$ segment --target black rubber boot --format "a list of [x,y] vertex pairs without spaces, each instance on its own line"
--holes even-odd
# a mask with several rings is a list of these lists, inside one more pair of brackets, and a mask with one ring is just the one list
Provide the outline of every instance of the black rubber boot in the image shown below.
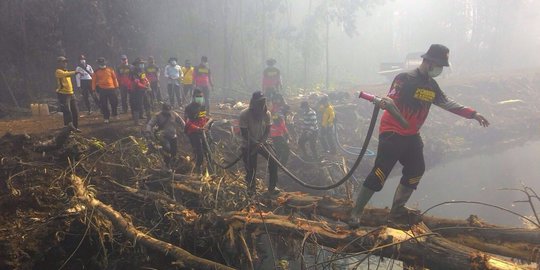
[[352,228],[358,228],[360,225],[360,220],[363,213],[365,207],[375,192],[375,191],[372,190],[362,185],[360,190],[354,207],[351,211],[351,214],[349,219],[346,223]]
[[395,193],[391,210],[388,219],[388,226],[399,229],[406,230],[410,229],[411,226],[421,222],[420,210],[415,210],[405,207],[405,205],[411,196],[415,189],[400,184],[397,188]]

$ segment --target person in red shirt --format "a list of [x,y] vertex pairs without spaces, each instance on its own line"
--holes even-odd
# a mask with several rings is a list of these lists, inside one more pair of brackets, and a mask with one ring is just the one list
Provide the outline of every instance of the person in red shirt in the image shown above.
[[148,64],[145,69],[145,72],[150,83],[151,93],[151,105],[155,105],[156,101],[161,102],[162,100],[160,87],[159,83],[160,69],[155,63],[155,60],[153,56],[149,56],[148,59]]
[[139,119],[144,119],[143,115],[146,111],[146,118],[150,120],[150,108],[149,101],[147,96],[150,89],[150,83],[146,76],[144,70],[145,62],[141,58],[137,58],[134,62],[133,70],[131,76],[132,82],[132,86],[130,94],[130,105],[134,122],[137,125],[139,125]]
[[374,166],[361,187],[355,206],[352,211],[349,224],[352,228],[358,226],[364,208],[374,193],[381,190],[394,165],[399,161],[403,166],[401,181],[395,193],[388,220],[390,225],[399,227],[403,226],[407,227],[414,216],[418,217],[418,212],[409,209],[404,206],[418,185],[425,170],[425,165],[423,153],[423,144],[419,131],[427,117],[432,104],[465,118],[477,120],[482,127],[490,126],[488,120],[474,110],[459,104],[446,96],[437,83],[433,78],[439,76],[445,66],[449,66],[448,58],[449,54],[449,49],[443,45],[433,44],[426,53],[422,55],[423,61],[420,67],[412,71],[398,74],[395,78],[385,99],[391,99],[409,124],[408,128],[402,127],[397,120],[386,110],[382,116],[379,131],[379,141],[376,159]]
[[275,67],[276,61],[275,59],[269,59],[266,61],[267,67],[263,72],[262,84],[262,88],[265,94],[268,98],[272,99],[273,95],[280,92],[282,89],[282,84],[280,70]]
[[185,109],[185,118],[186,120],[185,131],[190,141],[195,158],[196,165],[194,172],[200,174],[202,171],[202,166],[204,158],[204,152],[207,151],[206,146],[204,142],[204,138],[205,126],[210,120],[207,116],[206,109],[204,103],[204,97],[202,91],[196,88],[193,92],[193,100]]
[[208,59],[205,55],[201,57],[201,62],[194,70],[193,74],[193,78],[195,83],[195,87],[201,90],[204,96],[205,102],[205,106],[208,114],[210,114],[210,89],[213,88],[213,83],[212,78],[211,71],[208,64]]
[[287,164],[290,153],[290,149],[288,143],[290,137],[289,136],[286,120],[287,115],[289,108],[281,94],[274,94],[272,101],[272,107],[271,111],[272,119],[272,124],[270,130],[270,137],[278,159],[283,165]]
[[128,94],[132,89],[132,84],[131,75],[133,67],[129,63],[129,61],[126,55],[121,55],[121,64],[117,68],[116,73],[120,88],[120,95],[121,101],[122,113],[128,113]]

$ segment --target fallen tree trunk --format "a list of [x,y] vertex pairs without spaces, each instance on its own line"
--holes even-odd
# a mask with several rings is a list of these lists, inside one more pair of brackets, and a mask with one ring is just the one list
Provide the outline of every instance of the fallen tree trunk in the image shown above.
[[106,205],[100,201],[86,193],[82,179],[75,175],[71,175],[71,182],[75,189],[75,194],[82,204],[89,208],[94,208],[112,221],[116,228],[118,229],[129,238],[132,238],[136,242],[141,243],[149,248],[157,250],[165,254],[173,256],[177,260],[185,266],[197,269],[220,270],[232,270],[233,268],[199,257],[193,255],[187,251],[179,247],[152,237],[136,229],[134,225],[128,221],[118,212],[108,205]]
[[[438,233],[452,241],[475,249],[507,257],[515,258],[530,262],[537,262],[540,258],[540,230],[520,228],[509,228],[497,226],[483,222],[473,216],[466,220],[458,220],[424,216],[423,221],[432,231]],[[278,197],[270,199],[262,199],[265,204],[280,208],[281,213],[285,214],[287,209],[293,213],[298,212],[308,216],[316,215],[339,221],[348,219],[352,205],[351,201],[324,196],[315,196],[299,192],[282,192]],[[367,208],[362,221],[362,225],[372,227],[386,226],[387,222],[388,209]],[[176,182],[175,186],[178,190],[197,195],[202,194],[198,191],[202,182]]]
[[338,252],[356,253],[356,255],[365,254],[372,254],[399,260],[414,265],[431,269],[489,269],[494,270],[501,269],[536,269],[530,265],[514,263],[506,259],[486,254],[468,247],[449,241],[433,233],[423,224],[414,226],[410,231],[402,231],[387,227],[371,228],[361,228],[354,231],[342,230],[330,227],[328,223],[265,213],[232,212],[222,216],[225,222],[234,230],[245,228],[251,231],[267,232],[274,234],[287,234],[299,240],[306,239],[305,235],[310,234],[317,239],[312,242],[328,247],[332,247]]

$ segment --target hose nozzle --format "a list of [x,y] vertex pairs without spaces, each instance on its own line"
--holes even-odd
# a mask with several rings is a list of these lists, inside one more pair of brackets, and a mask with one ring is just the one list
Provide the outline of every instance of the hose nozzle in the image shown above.
[[409,128],[409,124],[407,120],[402,116],[394,102],[391,99],[387,98],[382,98],[372,94],[371,94],[361,91],[358,97],[369,101],[376,105],[378,107],[389,112],[395,119],[397,119],[400,124],[403,128]]

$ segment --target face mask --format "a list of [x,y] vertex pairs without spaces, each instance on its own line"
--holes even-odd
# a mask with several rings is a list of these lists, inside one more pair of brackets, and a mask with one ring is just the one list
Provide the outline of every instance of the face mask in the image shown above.
[[106,65],[99,65],[99,68],[103,69],[106,68]]
[[443,69],[443,67],[441,66],[432,66],[432,69],[428,71],[428,76],[432,77],[433,78],[438,76],[442,73]]
[[144,64],[140,64],[137,66],[141,69],[144,69],[145,65],[144,67]]
[[177,62],[175,61],[171,61],[171,65],[174,66],[178,65],[177,64]]
[[204,101],[204,97],[194,97],[194,101],[199,104],[202,104]]
[[80,60],[80,62],[83,66],[84,65],[86,64],[86,60]]

